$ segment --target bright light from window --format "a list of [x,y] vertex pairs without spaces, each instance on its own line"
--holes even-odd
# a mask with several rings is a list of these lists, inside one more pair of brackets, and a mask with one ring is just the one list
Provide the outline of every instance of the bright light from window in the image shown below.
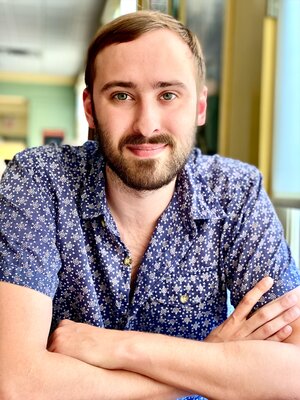
[[120,15],[123,15],[128,13],[133,12],[137,10],[137,1],[133,0],[121,0],[120,7]]
[[299,177],[300,165],[300,115],[299,111],[300,97],[300,59],[299,46],[300,28],[299,24],[300,12],[300,0],[280,0],[279,5],[278,38],[277,59],[277,66],[275,112],[274,141],[273,170],[273,197],[283,199],[290,198],[300,200],[300,181]]

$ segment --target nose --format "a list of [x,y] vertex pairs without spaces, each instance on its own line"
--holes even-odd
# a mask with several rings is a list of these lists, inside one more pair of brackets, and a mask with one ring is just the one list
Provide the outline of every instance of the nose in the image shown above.
[[143,100],[145,101],[140,101],[138,106],[136,107],[134,120],[133,125],[133,131],[146,137],[149,137],[156,133],[160,132],[161,127],[160,122],[161,117],[160,115],[160,111],[157,104],[153,101],[149,101]]

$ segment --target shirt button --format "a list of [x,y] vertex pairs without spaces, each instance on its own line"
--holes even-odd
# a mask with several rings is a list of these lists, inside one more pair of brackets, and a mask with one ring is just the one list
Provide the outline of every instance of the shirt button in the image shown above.
[[186,304],[188,302],[189,298],[190,297],[186,294],[182,294],[184,295],[180,295],[180,301],[182,304]]
[[103,228],[106,227],[106,223],[104,219],[101,219],[101,224]]
[[130,256],[126,256],[128,257],[125,257],[123,261],[124,265],[129,266],[131,265],[132,261],[131,257]]

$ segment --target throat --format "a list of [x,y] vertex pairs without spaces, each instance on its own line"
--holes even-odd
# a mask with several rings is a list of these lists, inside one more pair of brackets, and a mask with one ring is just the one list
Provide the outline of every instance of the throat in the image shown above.
[[138,192],[128,188],[124,188],[124,185],[113,181],[112,172],[107,166],[106,173],[107,180],[106,185],[106,195],[110,211],[115,222],[121,239],[128,250],[131,257],[131,262],[128,268],[131,268],[131,296],[134,290],[139,268],[149,244],[159,218],[168,206],[172,198],[175,188],[175,180],[159,190],[144,192]]
[[138,271],[140,265],[147,249],[154,229],[150,229],[147,233],[145,231],[141,232],[140,230],[133,232],[126,231],[126,233],[120,232],[121,239],[129,251],[131,258],[131,288],[134,287]]

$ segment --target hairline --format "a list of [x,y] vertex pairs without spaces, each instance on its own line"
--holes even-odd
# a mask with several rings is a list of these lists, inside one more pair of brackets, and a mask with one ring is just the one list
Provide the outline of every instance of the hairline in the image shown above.
[[[153,11],[138,11],[116,19],[100,28],[91,44],[89,48],[86,68],[85,73],[85,79],[87,88],[91,94],[93,91],[93,86],[96,74],[96,58],[104,49],[114,44],[127,43],[136,40],[145,34],[159,30],[167,30],[174,33],[188,47],[196,68],[196,82],[198,90],[204,86],[205,78],[205,66],[203,54],[200,44],[195,34],[191,32],[188,28],[174,18],[168,15]],[[142,28],[136,27],[132,27],[135,23],[140,26],[142,18],[150,18],[149,24]],[[129,20],[132,23],[131,28],[128,33],[124,27]],[[124,34],[124,29],[127,38],[123,41],[120,32]],[[116,37],[114,37],[114,27],[117,27]],[[136,15],[139,15],[139,19],[134,20]]]

